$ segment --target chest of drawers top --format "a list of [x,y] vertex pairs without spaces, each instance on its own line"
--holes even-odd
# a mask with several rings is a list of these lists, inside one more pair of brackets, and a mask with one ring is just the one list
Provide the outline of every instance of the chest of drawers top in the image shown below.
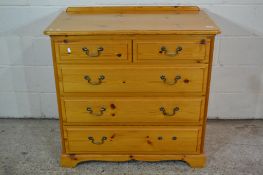
[[201,11],[198,7],[192,6],[181,6],[154,7],[146,6],[144,7],[69,7],[66,11],[61,13],[45,31],[44,33],[48,35],[90,35],[101,34],[105,35],[118,34],[213,34],[219,34],[219,29],[208,16],[205,12]]

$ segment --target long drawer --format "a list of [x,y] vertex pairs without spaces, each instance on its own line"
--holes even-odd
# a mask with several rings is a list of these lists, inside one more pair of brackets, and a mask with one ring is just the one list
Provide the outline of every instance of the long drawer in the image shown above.
[[99,127],[91,127],[93,126],[85,127],[75,127],[65,127],[64,133],[66,149],[66,153],[103,153],[126,154],[138,153],[149,154],[154,152],[154,154],[165,154],[169,153],[174,154],[196,154],[200,153],[200,149],[201,127],[149,127],[145,126],[127,127],[119,126],[121,127],[105,127],[107,126]]
[[62,92],[88,92],[92,93],[97,92],[148,92],[148,93],[155,92],[166,92],[164,93],[173,92],[184,92],[205,93],[206,89],[207,71],[207,65],[189,66],[169,66],[165,67],[147,66],[127,66],[126,67],[120,66],[60,66],[60,77]]
[[204,97],[108,97],[104,98],[100,97],[93,98],[89,97],[84,98],[78,97],[66,97],[61,99],[62,105],[63,117],[63,121],[69,123],[79,123],[87,125],[106,125],[119,124],[126,125],[135,124],[140,125],[150,123],[155,125],[177,123],[195,123],[197,124],[201,122],[203,118],[204,102]]

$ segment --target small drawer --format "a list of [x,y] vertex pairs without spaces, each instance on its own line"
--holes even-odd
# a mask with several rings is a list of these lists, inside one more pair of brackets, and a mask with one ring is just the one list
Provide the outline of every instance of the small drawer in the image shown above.
[[98,92],[106,92],[110,93],[117,92],[141,92],[145,93],[166,92],[164,93],[173,92],[184,92],[203,93],[206,91],[207,69],[207,65],[202,65],[193,67],[173,66],[168,67],[142,66],[71,66],[67,66],[63,65],[60,69],[61,71],[60,75],[61,85],[62,92],[66,93],[69,92],[87,92],[91,93]]
[[89,40],[77,41],[73,40],[71,41],[55,43],[58,55],[57,56],[58,62],[84,63],[108,63],[112,62],[115,63],[127,62],[131,62],[131,41],[129,40],[111,40],[113,41],[105,40]]
[[200,38],[196,39],[189,39],[167,40],[134,40],[134,61],[137,62],[159,62],[159,63],[163,62],[192,63],[208,63],[209,59],[210,39],[203,39]]
[[105,153],[126,154],[141,153],[146,154],[150,154],[154,152],[156,154],[165,154],[169,153],[174,154],[196,154],[200,153],[201,127],[194,126],[192,127],[171,127],[167,126],[163,127],[138,126],[134,127],[112,126],[94,127],[90,126],[86,127],[66,126],[64,132],[66,151],[68,153]]
[[197,124],[201,122],[203,118],[203,114],[205,101],[204,97],[153,97],[155,98],[149,97],[90,97],[86,98],[82,97],[66,97],[62,99],[63,117],[63,121],[67,123],[74,124],[78,123],[88,125],[110,125],[114,124],[135,125],[145,125],[148,123],[152,125],[184,123],[193,123]]

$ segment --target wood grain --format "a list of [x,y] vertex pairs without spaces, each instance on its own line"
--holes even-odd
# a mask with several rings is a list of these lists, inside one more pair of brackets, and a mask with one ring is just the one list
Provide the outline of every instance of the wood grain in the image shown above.
[[215,38],[213,36],[211,43],[209,59],[210,59],[209,61],[208,76],[206,84],[207,84],[206,98],[205,103],[206,103],[205,106],[204,114],[205,118],[203,121],[202,130],[203,128],[202,137],[202,141],[201,139],[202,144],[201,148],[201,152],[204,153],[205,136],[206,130],[206,124],[208,111],[209,97],[210,90],[211,78],[212,67],[213,61],[214,45]]
[[[83,13],[70,13],[71,9],[73,11],[77,11],[72,8],[68,9],[68,12],[62,12],[54,21],[45,31],[44,33],[48,35],[80,35],[115,34],[216,34],[220,32],[218,28],[208,16],[202,11],[198,11],[194,9],[194,13],[189,13],[189,10],[182,10],[179,14],[178,11],[180,10],[174,11],[178,13],[167,13],[165,12],[171,12],[171,8],[167,7],[160,11],[156,10],[149,10],[153,12],[149,14],[133,13],[123,14],[117,11],[113,14],[114,13],[108,13],[106,8],[103,10],[98,10],[99,13]],[[79,11],[83,11],[81,7]],[[121,11],[125,11],[125,7],[124,9]],[[92,8],[89,9],[92,11]]]
[[[173,66],[169,67],[167,66],[163,67],[155,66],[130,66],[126,65],[125,67],[121,66],[75,66],[60,66],[61,74],[61,81],[63,88],[63,92],[132,92],[192,92],[205,93],[206,88],[207,70],[207,65],[201,65],[189,67],[183,66]],[[86,81],[83,77],[88,76],[92,79],[91,81],[96,83],[102,74],[105,78],[99,85],[92,85]],[[167,83],[174,83],[176,75],[182,77],[176,83],[172,85],[168,85]],[[166,77],[167,81],[166,83],[160,78],[162,75]]]
[[[168,98],[160,97],[161,98],[153,97],[144,98],[140,97],[110,97],[106,98],[92,97],[83,98],[71,97],[66,97],[61,99],[63,110],[63,121],[68,124],[81,123],[87,125],[113,125],[117,123],[120,125],[130,125],[133,123],[140,123],[140,125],[149,125],[146,123],[155,123],[155,125],[162,125],[174,123],[193,123],[198,124],[202,122],[203,118],[204,102],[204,98],[196,97],[197,98],[191,97],[187,98],[187,97],[182,98],[166,97]],[[166,110],[164,111],[170,115],[175,114],[172,116],[168,116],[159,109],[162,107]],[[174,114],[173,111],[175,107],[180,108]],[[90,113],[87,109],[89,107],[95,112]],[[105,111],[101,112],[101,108],[105,108]]]
[[61,137],[61,153],[63,154],[65,153],[65,149],[64,136],[64,130],[62,117],[62,107],[60,102],[59,104],[61,97],[61,95],[59,82],[58,69],[56,59],[56,52],[54,39],[53,41],[51,37],[51,44],[53,60],[54,74],[55,82],[56,92],[56,96],[58,103],[57,102],[58,106],[59,121],[59,125]]
[[[185,161],[193,167],[204,167],[206,158],[204,154],[204,144],[213,52],[215,34],[221,33],[219,29],[205,13],[196,6],[171,6],[169,7],[69,7],[66,12],[62,12],[44,32],[52,38],[53,61],[55,75],[62,144],[61,165],[65,167],[74,167],[80,162],[93,160],[114,161],[142,160],[146,161],[179,160]],[[165,51],[160,52],[160,47],[166,47]],[[97,80],[102,74],[105,79]],[[103,46],[102,52],[96,50]],[[180,52],[175,51],[181,46]],[[89,52],[82,49],[86,47]],[[164,107],[165,112],[159,108]],[[175,107],[179,108],[174,112]],[[102,142],[103,137],[107,138]],[[179,77],[175,82],[175,77]],[[165,79],[161,78],[164,74]],[[168,114],[172,116],[164,116]]]
[[150,13],[184,13],[189,12],[196,13],[200,11],[199,7],[195,6],[129,6],[131,7],[125,6],[119,6],[117,7],[68,7],[66,10],[67,13],[84,14],[98,14],[105,13],[103,14],[119,13],[123,14],[132,13],[138,13],[143,14]]
[[[155,40],[151,39],[145,40],[134,40],[134,45],[133,50],[134,48],[134,61],[137,62],[154,62],[159,61],[157,62],[175,63],[179,62],[181,60],[190,61],[192,60],[198,62],[207,63],[209,58],[210,39],[190,39],[184,38],[186,39],[170,40],[161,40],[163,39]],[[176,49],[180,47],[183,50],[179,51],[177,55]],[[168,51],[166,52],[161,52],[161,48],[163,48],[163,47]]]
[[[72,41],[67,41],[66,39],[62,42],[57,42],[56,45],[57,52],[59,53],[58,62],[61,63],[106,63],[131,62],[131,40],[115,40],[113,41],[96,39],[98,40],[85,40],[81,39],[77,41],[76,40]],[[83,47],[84,48],[88,49],[88,51],[83,51]],[[98,51],[99,47],[100,48],[104,49],[102,51]]]
[[125,161],[133,160],[144,161],[148,161],[152,162],[159,161],[176,160],[180,160],[185,162],[189,164],[192,168],[203,168],[205,165],[206,160],[206,156],[203,154],[193,155],[187,154],[189,155],[184,155],[180,154],[174,155],[168,154],[170,155],[161,155],[155,154],[149,155],[139,154],[125,155],[121,155],[93,154],[62,154],[61,157],[61,166],[66,167],[72,168],[74,167],[79,163],[86,161],[94,161],[92,160],[101,161],[120,161],[118,162]]
[[[166,126],[164,127],[138,126],[134,127],[110,126],[102,126],[104,127],[96,126],[82,127],[66,126],[64,132],[66,133],[64,134],[66,145],[66,153],[88,153],[93,154],[100,153],[121,154],[125,153],[132,154],[142,152],[145,154],[152,154],[153,152],[157,154],[167,154],[167,152],[174,154],[195,154],[199,153],[200,147],[199,141],[201,137],[201,127],[170,127]],[[94,139],[94,143],[87,138],[91,137]],[[108,140],[102,141],[103,136]]]

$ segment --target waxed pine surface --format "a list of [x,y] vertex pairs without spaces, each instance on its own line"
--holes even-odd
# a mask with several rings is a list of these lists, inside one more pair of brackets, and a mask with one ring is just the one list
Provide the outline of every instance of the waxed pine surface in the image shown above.
[[[117,31],[123,34],[157,34],[174,33],[181,34],[185,33],[192,34],[193,32],[196,34],[215,34],[219,33],[219,30],[215,23],[209,18],[207,14],[202,11],[197,11],[190,13],[178,13],[168,14],[165,11],[161,13],[159,11],[158,13],[154,12],[146,14],[135,13],[127,14],[105,14],[105,11],[102,11],[98,14],[84,13],[80,13],[77,9],[78,13],[72,13],[62,12],[47,28],[44,33],[50,35],[60,35],[69,34],[67,35],[75,34],[79,35],[88,34],[111,34]],[[126,7],[119,7],[124,9],[128,7]]]
[[[67,8],[66,18],[62,17],[64,13],[57,17],[44,33],[51,36],[55,76],[60,117],[60,127],[62,131],[62,144],[61,167],[75,167],[77,163],[90,160],[112,160],[116,161],[125,160],[183,160],[188,162],[191,167],[204,167],[205,161],[205,157],[203,150],[205,130],[204,129],[206,122],[202,120],[201,128],[193,132],[184,131],[184,136],[179,134],[178,138],[168,132],[158,129],[161,127],[152,128],[148,130],[151,134],[146,136],[140,136],[145,134],[135,127],[125,130],[119,131],[115,126],[107,132],[99,128],[93,127],[97,132],[105,136],[102,137],[90,131],[89,129],[84,132],[80,132],[82,126],[67,126],[73,123],[67,123],[63,120],[64,114],[61,105],[61,98],[70,96],[77,97],[81,92],[84,97],[90,94],[98,96],[117,96],[126,93],[123,97],[127,96],[130,93],[144,93],[148,95],[155,93],[152,97],[157,97],[163,93],[177,93],[181,96],[190,96],[195,93],[201,96],[205,96],[205,108],[202,112],[206,120],[212,59],[213,53],[214,35],[220,32],[212,23],[209,18],[203,11],[199,11],[197,7],[189,13],[189,7],[180,7],[182,10],[171,10],[171,7],[159,7],[167,10],[153,10],[152,7],[140,7],[128,14],[123,12],[133,7],[117,7],[121,12],[110,9],[115,7],[89,8],[84,7],[78,8],[72,13],[72,8]],[[195,34],[205,34],[203,39],[199,39],[198,44],[188,48],[189,44],[178,45],[172,53],[166,44],[160,49],[156,50],[159,55],[176,56],[180,53],[197,54],[202,53],[198,58],[209,58],[209,64],[203,64],[199,61],[192,65],[176,65],[171,67],[167,64],[160,67],[158,63],[151,66],[140,66],[135,64],[119,65],[108,65],[104,66],[98,65],[93,66],[81,65],[72,62],[70,66],[64,63],[57,62],[59,56],[61,59],[65,50],[67,54],[79,54],[83,52],[89,57],[100,57],[104,46],[96,46],[95,50],[81,45],[71,48],[70,44],[67,49],[62,48],[63,52],[57,48],[63,37],[63,43],[70,43],[79,42],[85,44],[85,37],[75,35],[94,35],[95,41],[102,39],[102,34],[111,34],[118,35],[126,40],[130,37],[134,40],[139,39],[141,36],[121,35],[119,34],[149,34],[153,31],[156,34],[189,34],[185,39]],[[130,25],[136,21],[131,20],[127,15],[137,15],[137,19],[148,17],[140,26],[142,28],[134,28],[136,24]],[[176,141],[167,142],[162,141],[152,142],[152,138],[160,138],[159,134],[164,135],[164,138],[171,138]],[[169,26],[156,23],[152,24],[152,18],[159,14],[160,19],[154,20],[168,22]],[[118,136],[113,142],[104,142],[111,134],[113,139],[116,131],[117,135],[127,136],[123,138]],[[213,28],[213,30],[199,29],[198,24],[199,19],[202,25],[207,25]],[[127,55],[137,53],[136,49],[129,52],[132,48],[127,48]],[[177,17],[169,23],[170,18],[165,14],[173,12],[172,18]],[[89,138],[92,142],[86,141],[86,132],[91,132]],[[128,159],[121,153],[132,153]],[[93,141],[98,139],[97,137],[103,138],[102,142]],[[115,28],[114,26],[124,26],[124,29]],[[146,40],[153,39],[152,36],[146,36]],[[124,17],[119,21],[115,21],[119,16]],[[172,83],[169,81],[170,77],[174,77]],[[135,134],[126,134],[126,130],[129,133],[133,132]],[[159,26],[165,26],[164,28],[158,29]],[[113,11],[108,14],[109,9]],[[125,28],[127,21],[129,25]],[[65,36],[56,36],[54,35],[67,35]],[[95,87],[90,85],[101,85]],[[92,13],[99,10],[99,13]],[[172,7],[172,9],[177,9],[177,7]],[[147,8],[147,13],[143,10]],[[149,140],[141,139],[145,137]],[[71,130],[70,127],[76,127]],[[103,31],[99,28],[103,27]],[[63,108],[67,111],[67,107]],[[189,132],[189,136],[185,137]],[[164,156],[164,152],[168,153]],[[139,147],[139,149],[133,149]]]
[[59,166],[60,142],[59,124],[58,120],[43,120],[21,119],[0,119],[0,175],[20,175],[24,174],[29,175],[50,175],[73,174],[82,175],[86,174],[93,175],[146,175],[208,175],[212,174],[215,175],[261,175],[263,171],[263,120],[212,120],[208,121],[207,130],[206,142],[205,146],[208,159],[206,168],[200,169],[192,169],[186,164],[180,161],[167,161],[151,163],[136,161],[131,161],[122,163],[114,162],[98,162],[96,161],[79,164],[76,168],[62,168]]

